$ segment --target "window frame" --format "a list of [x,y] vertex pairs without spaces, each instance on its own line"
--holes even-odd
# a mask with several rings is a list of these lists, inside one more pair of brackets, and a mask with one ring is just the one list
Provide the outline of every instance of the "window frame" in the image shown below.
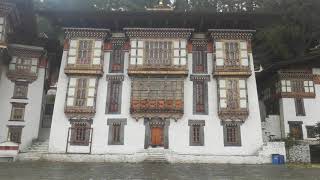
[[[26,82],[16,81],[14,85],[14,89],[13,96],[12,98],[17,99],[27,99],[28,93],[28,83]],[[19,92],[22,91],[22,94],[21,92],[19,96],[18,91],[19,90]],[[20,91],[18,88],[22,88],[21,87],[23,88]]]
[[[304,139],[303,134],[302,126],[303,122],[301,121],[288,121],[289,126],[289,130],[291,137],[295,138],[297,140],[302,140]],[[293,129],[294,127],[298,129],[300,137],[295,137],[293,131]]]
[[[71,126],[70,128],[71,130],[70,135],[71,133],[70,144],[72,146],[89,146],[91,139],[92,133],[91,123],[87,121],[73,121],[75,122],[71,122]],[[78,139],[79,138],[81,139]]]
[[[110,54],[109,72],[110,73],[123,73],[124,71],[124,61],[125,53],[121,46],[115,46]],[[119,69],[117,70],[113,68],[115,65],[119,66]],[[117,61],[119,63],[116,63],[116,59]]]
[[[240,55],[240,42],[238,41],[226,41],[222,44],[224,44],[224,48],[225,62],[225,66],[241,66]],[[234,49],[230,48],[231,46],[231,44]],[[232,56],[234,57],[231,57]]]
[[296,98],[294,99],[295,103],[295,106],[296,116],[306,116],[305,108],[304,103],[304,99],[302,98]]
[[[92,62],[94,50],[94,40],[88,39],[79,39],[78,42],[76,58],[76,64],[86,65],[90,65]],[[85,52],[86,57],[81,57]],[[84,44],[87,43],[89,44]]]
[[[203,81],[199,80],[194,80],[193,83],[193,114],[200,114],[207,115],[208,113],[208,82],[204,80]],[[199,111],[197,107],[202,105],[203,107],[203,111]],[[203,101],[201,105],[199,101]],[[202,92],[199,92],[199,90],[202,90]],[[200,88],[198,87],[203,86]],[[202,97],[202,98],[200,97],[201,95]]]
[[[107,95],[106,108],[106,114],[121,114],[122,96],[122,83],[124,83],[120,80],[112,80],[108,81]],[[112,102],[116,102],[117,109],[115,110],[110,109],[112,108],[114,103]],[[119,92],[116,92],[117,91]]]
[[[189,146],[203,146],[205,145],[204,138],[204,132],[205,120],[190,120],[188,121],[189,129]],[[195,136],[195,129],[198,129],[198,134],[197,132],[198,137],[196,138],[199,140],[195,141],[196,136],[195,138],[194,134]]]
[[[23,126],[6,126],[8,127],[8,131],[7,140],[13,142],[20,144],[21,144],[21,140],[22,134]],[[12,140],[12,132],[11,132],[12,130],[17,131],[13,133],[18,133],[17,137],[13,138],[15,140]]]
[[[107,122],[108,127],[109,125],[108,140],[108,145],[124,145],[124,126],[127,125],[127,119],[108,119]],[[114,138],[114,136],[116,133],[119,137]],[[117,132],[113,131],[115,130],[115,127],[117,127]],[[115,141],[116,140],[118,141]]]
[[308,138],[316,138],[316,133],[317,135],[316,131],[316,128],[318,127],[314,126],[307,126],[309,125],[305,126],[306,127],[307,137]]
[[[237,123],[227,123],[223,124],[223,126],[224,142],[224,146],[242,146],[241,133],[241,124]],[[230,130],[229,132],[230,129],[234,131],[233,133],[234,137],[229,137],[230,133],[229,135]],[[234,141],[229,141],[230,139],[234,139]]]
[[[12,103],[12,107],[11,111],[10,120],[8,121],[26,121],[24,120],[25,114],[25,109],[26,103]],[[16,113],[16,110],[20,110],[22,114],[20,116],[22,117],[18,119],[16,118],[13,117],[18,115],[14,114]]]
[[[144,64],[148,66],[161,66],[172,65],[173,63],[173,57],[174,45],[173,41],[167,40],[147,40],[145,41],[144,42]],[[165,47],[165,43],[167,47],[166,49]],[[162,45],[164,47],[159,47]],[[167,58],[168,59],[163,59],[163,58]]]
[[[208,70],[208,62],[207,64],[208,58],[207,51],[207,47],[200,47],[196,46],[192,48],[192,66],[193,66],[192,70],[193,74],[207,74]],[[202,67],[202,70],[198,70],[198,67]]]

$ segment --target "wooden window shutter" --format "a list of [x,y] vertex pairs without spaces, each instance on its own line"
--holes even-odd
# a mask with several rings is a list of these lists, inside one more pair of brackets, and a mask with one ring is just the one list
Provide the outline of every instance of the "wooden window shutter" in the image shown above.
[[241,62],[241,66],[249,66],[249,60],[247,46],[247,42],[245,41],[241,41],[240,44],[240,52]]
[[68,53],[68,58],[67,63],[70,64],[76,64],[77,55],[78,53],[79,41],[77,40],[70,40],[70,47]]
[[96,84],[97,80],[94,78],[93,78],[89,79],[89,81],[87,91],[87,101],[86,103],[88,104],[85,104],[89,107],[94,107],[95,105],[96,88]]
[[216,53],[215,51],[216,59],[215,57],[216,62],[216,66],[224,66],[225,64],[224,49],[224,43],[219,41],[216,41],[215,43],[215,47]]
[[74,106],[75,99],[75,95],[77,80],[77,78],[70,78],[69,81],[69,83],[67,95],[67,106]]

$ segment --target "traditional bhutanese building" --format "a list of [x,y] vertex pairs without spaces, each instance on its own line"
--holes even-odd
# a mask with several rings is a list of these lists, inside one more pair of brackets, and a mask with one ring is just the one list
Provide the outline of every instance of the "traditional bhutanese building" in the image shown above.
[[202,13],[198,14],[173,12],[167,5],[162,9],[160,4],[157,10],[135,13],[123,12],[76,14],[58,14],[43,13],[54,19],[57,23],[64,26],[65,35],[64,48],[57,87],[49,144],[49,153],[53,153],[51,158],[68,159],[64,154],[88,154],[88,156],[73,156],[82,160],[92,157],[97,161],[129,161],[134,162],[146,160],[165,159],[171,162],[192,162],[267,163],[271,162],[271,154],[286,154],[282,143],[263,144],[257,87],[255,77],[251,42],[254,31],[250,29],[260,22],[251,22],[250,16],[229,14],[225,15]]
[[[32,20],[28,14],[27,16],[28,11],[21,12],[20,10],[28,7],[30,1],[21,2],[16,4],[15,1],[1,1],[0,4],[0,90],[1,94],[0,103],[0,143],[8,141],[14,142],[19,144],[19,151],[25,151],[32,143],[32,141],[38,138],[38,132],[41,114],[42,97],[46,75],[47,62],[44,48],[25,43],[28,38],[32,37],[33,34],[29,34],[28,32],[35,29],[32,25]],[[22,27],[24,23],[29,23],[29,26]],[[0,150],[6,150],[1,147]]]
[[292,162],[300,162],[309,163],[310,161],[315,162],[320,162],[320,154],[317,137],[316,126],[319,121],[320,113],[318,109],[320,100],[319,97],[320,92],[319,79],[320,74],[319,57],[319,50],[315,51],[309,56],[302,59],[294,60],[275,64],[259,74],[258,82],[265,82],[259,84],[260,106],[262,114],[263,126],[263,132],[265,141],[274,141],[288,138],[293,140],[296,142],[294,146],[288,148],[288,160]]

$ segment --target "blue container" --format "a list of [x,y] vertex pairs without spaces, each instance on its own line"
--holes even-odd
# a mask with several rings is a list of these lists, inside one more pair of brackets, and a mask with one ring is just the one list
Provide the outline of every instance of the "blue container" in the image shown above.
[[272,164],[277,165],[278,165],[280,161],[279,158],[280,160],[280,155],[278,154],[272,154]]
[[285,164],[285,160],[284,155],[280,155],[279,158],[279,164]]

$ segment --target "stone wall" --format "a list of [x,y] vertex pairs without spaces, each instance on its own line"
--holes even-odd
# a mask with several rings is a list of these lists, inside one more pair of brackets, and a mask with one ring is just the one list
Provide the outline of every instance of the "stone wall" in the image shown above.
[[295,145],[291,147],[288,148],[288,154],[287,156],[288,162],[299,163],[310,163],[311,161],[310,153],[310,149],[309,144],[298,144],[300,145]]

